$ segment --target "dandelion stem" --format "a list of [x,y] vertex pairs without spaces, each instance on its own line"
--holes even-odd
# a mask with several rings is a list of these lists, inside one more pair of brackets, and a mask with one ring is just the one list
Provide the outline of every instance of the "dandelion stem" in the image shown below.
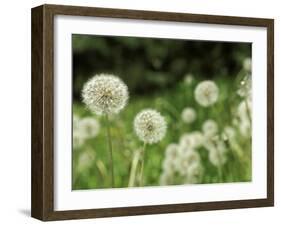
[[140,156],[140,152],[138,149],[134,154],[133,161],[132,159],[132,164],[130,172],[128,187],[133,187],[135,184],[136,175],[137,171],[137,168]]
[[107,136],[109,152],[109,162],[111,173],[111,185],[113,189],[115,187],[114,174],[113,156],[112,143],[112,142],[110,130],[110,124],[108,114],[105,114],[106,127],[107,131]]
[[219,182],[223,182],[222,168],[220,164],[218,167],[219,181]]
[[247,100],[245,101],[246,105],[246,113],[249,119],[249,120],[251,124],[251,113],[249,104]]
[[97,167],[102,178],[103,179],[105,179],[107,174],[107,172],[106,168],[104,164],[101,160],[97,160],[96,164],[96,168]]
[[145,153],[146,143],[144,142],[142,150],[142,158],[140,172],[140,186],[143,186],[144,184],[144,179],[143,175],[144,167]]
[[219,158],[218,170],[219,178],[219,182],[223,182],[223,177],[222,162],[221,155],[219,152],[218,160]]

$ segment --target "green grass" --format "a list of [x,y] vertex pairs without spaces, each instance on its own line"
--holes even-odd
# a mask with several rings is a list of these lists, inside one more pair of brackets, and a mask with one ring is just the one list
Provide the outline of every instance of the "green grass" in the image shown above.
[[[133,121],[136,114],[144,108],[153,108],[160,112],[166,119],[168,126],[167,134],[161,142],[151,145],[147,145],[146,150],[144,173],[145,186],[152,186],[159,185],[159,178],[162,170],[161,167],[165,152],[166,146],[171,143],[177,143],[180,136],[184,133],[196,130],[201,130],[202,123],[208,119],[214,119],[218,124],[220,129],[231,124],[235,110],[241,99],[236,94],[236,81],[228,77],[220,76],[215,80],[220,90],[220,94],[219,101],[213,106],[208,108],[204,108],[198,105],[194,99],[193,93],[198,80],[189,86],[181,82],[175,86],[158,92],[153,94],[140,96],[131,96],[128,104],[124,110],[118,115],[111,119],[111,129],[113,141],[113,152],[115,176],[115,183],[116,187],[127,187],[128,185],[132,160],[136,151],[142,147],[142,142],[138,140],[133,130]],[[101,128],[98,136],[92,139],[87,140],[82,146],[73,151],[73,189],[107,188],[111,186],[109,159],[109,153],[106,138],[106,132],[105,121],[103,117],[99,117],[89,112],[81,102],[74,102],[73,107],[73,113],[82,118],[86,116],[94,117],[100,121]],[[227,155],[228,161],[223,167],[223,182],[242,182],[251,180],[251,140],[238,135],[237,142],[242,152],[242,156],[238,154],[238,150],[232,150],[229,145]],[[198,150],[200,154],[204,171],[202,183],[215,183],[219,181],[217,168],[210,163],[207,151],[203,147]],[[197,113],[197,118],[195,122],[191,124],[187,124],[183,123],[180,116],[183,109],[188,106],[194,108]],[[90,158],[84,167],[80,160],[83,153],[87,153]]]

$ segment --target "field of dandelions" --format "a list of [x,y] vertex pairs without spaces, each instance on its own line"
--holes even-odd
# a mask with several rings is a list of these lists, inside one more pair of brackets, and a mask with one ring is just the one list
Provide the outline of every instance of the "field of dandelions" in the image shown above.
[[211,79],[188,71],[174,85],[149,94],[135,95],[119,74],[103,72],[93,74],[82,81],[79,98],[73,102],[73,189],[109,188],[169,185],[245,182],[251,181],[251,58],[244,57],[240,62],[240,68],[235,76],[218,75]]

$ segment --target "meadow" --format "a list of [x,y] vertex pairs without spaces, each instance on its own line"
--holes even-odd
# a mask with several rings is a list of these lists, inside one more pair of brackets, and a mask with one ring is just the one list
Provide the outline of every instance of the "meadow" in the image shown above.
[[[244,182],[251,181],[251,110],[249,70],[245,64],[248,59],[244,59],[241,64],[241,70],[235,75],[218,74],[211,79],[219,89],[218,98],[214,104],[206,107],[199,104],[195,97],[195,89],[202,81],[206,80],[203,76],[195,74],[187,74],[176,82],[164,88],[141,94],[134,93],[130,96],[127,104],[119,114],[109,116],[111,135],[112,139],[115,187],[126,187],[139,186],[138,175],[141,159],[144,158],[143,175],[143,182],[140,186],[160,186],[186,184],[200,184],[238,182]],[[105,116],[95,114],[88,109],[80,98],[75,98],[73,104],[73,189],[111,188],[110,165],[107,139],[106,122]],[[167,130],[164,137],[159,142],[146,145],[144,156],[142,152],[143,144],[134,131],[134,119],[139,111],[150,108],[160,112],[167,124]],[[191,173],[188,178],[182,171],[181,165],[187,169],[191,163],[182,161],[182,157],[173,155],[178,153],[185,137],[192,137],[191,141],[196,143],[191,149],[195,152],[194,159],[198,163]],[[184,112],[188,107],[189,111]],[[214,151],[215,155],[210,152]]]

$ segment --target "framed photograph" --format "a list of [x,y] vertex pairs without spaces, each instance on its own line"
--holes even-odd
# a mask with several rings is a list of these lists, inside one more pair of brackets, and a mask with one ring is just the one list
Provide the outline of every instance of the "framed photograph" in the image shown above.
[[145,11],[52,5],[43,5],[32,9],[32,216],[41,220],[57,220],[195,211],[274,206],[274,20],[268,19]]

